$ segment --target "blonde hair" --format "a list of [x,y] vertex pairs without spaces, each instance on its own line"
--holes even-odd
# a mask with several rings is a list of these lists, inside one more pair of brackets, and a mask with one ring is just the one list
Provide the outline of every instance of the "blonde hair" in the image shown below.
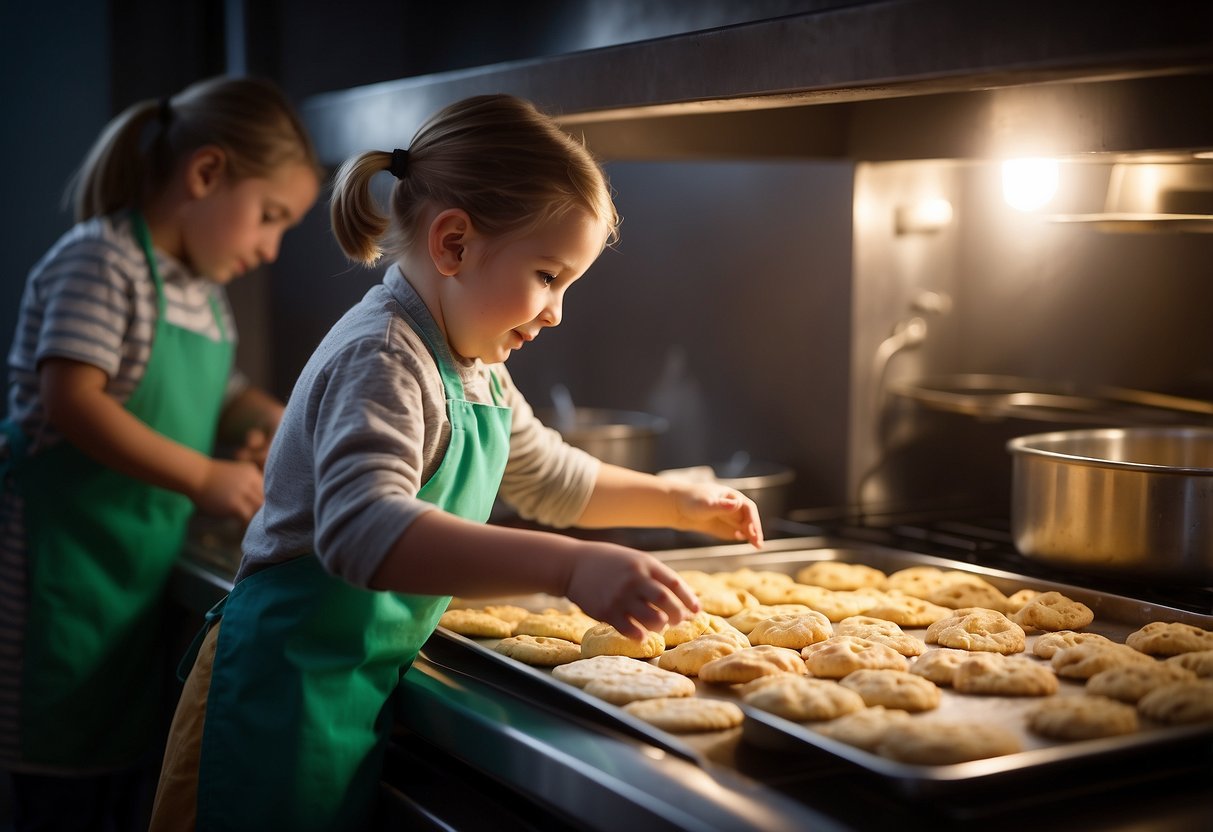
[[373,176],[392,167],[392,152],[366,151],[345,161],[334,178],[330,212],[333,234],[350,260],[370,265],[385,253],[395,260],[408,250],[418,236],[428,207],[457,208],[466,211],[476,228],[492,238],[525,233],[575,208],[585,209],[608,228],[608,243],[617,239],[619,220],[604,172],[586,147],[528,101],[508,95],[485,95],[464,99],[436,113],[421,126],[407,151],[407,169],[394,186],[390,197],[391,217],[385,216],[370,187]]
[[202,146],[216,145],[226,153],[227,174],[237,181],[271,174],[281,163],[298,162],[311,166],[320,175],[315,150],[299,116],[279,88],[269,81],[251,78],[218,77],[196,82],[171,98],[142,100],[115,116],[94,143],[67,189],[78,221],[138,206],[166,185],[180,161]]

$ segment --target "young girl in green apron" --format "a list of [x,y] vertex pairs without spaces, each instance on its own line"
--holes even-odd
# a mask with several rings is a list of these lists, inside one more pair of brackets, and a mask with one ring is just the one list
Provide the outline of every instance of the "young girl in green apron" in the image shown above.
[[[193,507],[247,521],[263,501],[261,462],[283,405],[250,385],[233,367],[235,333],[223,286],[243,273],[275,258],[282,234],[314,204],[319,182],[314,151],[294,111],[275,86],[251,79],[210,79],[169,98],[138,103],[115,118],[93,145],[75,182],[76,224],[30,272],[10,360],[9,419],[3,423],[0,506],[0,719],[0,765],[12,774],[16,829],[134,829],[145,823],[160,759],[161,717],[173,703],[161,700],[161,601]],[[216,434],[240,449],[233,461],[212,459]]]
[[[215,611],[178,707],[157,795],[152,830],[358,830],[372,817],[396,687],[453,596],[476,597],[536,592],[567,596],[589,614],[635,639],[699,609],[693,593],[671,569],[644,552],[555,534],[484,525],[497,494],[525,516],[550,526],[668,526],[761,544],[759,517],[752,501],[725,486],[680,484],[605,464],[569,446],[536,419],[503,365],[508,356],[560,322],[564,297],[615,234],[617,219],[603,172],[583,147],[528,103],[506,96],[482,96],[451,105],[421,126],[408,151],[368,151],[348,161],[336,177],[331,206],[334,234],[351,259],[372,264],[385,249],[392,263],[379,283],[326,336],[297,380],[266,467],[266,502],[249,527],[234,590]],[[396,176],[388,219],[371,196],[370,180],[383,170]]]

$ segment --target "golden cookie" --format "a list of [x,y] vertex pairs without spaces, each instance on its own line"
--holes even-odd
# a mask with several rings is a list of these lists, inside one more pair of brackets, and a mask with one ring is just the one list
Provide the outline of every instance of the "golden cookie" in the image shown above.
[[1050,667],[1030,658],[985,652],[970,654],[957,664],[952,677],[952,686],[956,691],[968,694],[1014,696],[1045,696],[1055,694],[1059,688],[1057,676]]
[[1015,734],[997,725],[975,722],[950,722],[909,720],[889,726],[876,748],[877,754],[902,762],[926,765],[948,765],[1016,753],[1023,749]]
[[1195,681],[1173,683],[1156,688],[1143,696],[1137,703],[1138,711],[1144,716],[1157,722],[1170,725],[1189,724],[1213,721],[1213,681],[1202,679]]
[[852,616],[863,614],[869,609],[887,602],[889,597],[883,591],[871,589],[827,591],[812,607],[825,615],[832,622],[837,622]]
[[667,650],[658,658],[657,667],[688,676],[696,676],[702,667],[709,662],[748,647],[748,643],[744,644],[728,634],[706,634]]
[[649,631],[638,641],[624,636],[611,625],[603,623],[595,625],[585,632],[581,641],[582,658],[589,658],[602,655],[611,655],[624,656],[636,659],[647,659],[656,657],[664,651],[665,645],[663,637],[660,633]]
[[772,571],[754,570],[747,568],[742,568],[729,572],[717,573],[716,577],[727,585],[746,590],[757,596],[756,589],[765,592],[780,587],[785,587],[793,583],[792,577],[788,574]]
[[890,621],[904,627],[925,627],[953,615],[954,610],[930,602],[907,593],[899,594],[889,591],[884,599],[863,612],[863,616]]
[[840,679],[857,670],[868,668],[876,669],[907,670],[908,664],[904,657],[890,646],[856,636],[835,636],[825,641],[804,647],[800,652],[809,673],[818,678]]
[[921,655],[926,649],[923,641],[904,632],[896,622],[865,615],[859,615],[846,618],[834,625],[834,635],[852,635],[889,646],[905,657],[913,657]]
[[746,607],[756,606],[760,603],[752,594],[745,590],[729,586],[721,582],[712,587],[706,587],[702,590],[696,589],[702,610],[710,614],[728,617],[736,614]]
[[752,645],[769,645],[797,649],[825,640],[832,635],[832,627],[826,616],[819,612],[811,610],[800,614],[782,614],[767,618],[757,623],[748,636]]
[[1115,667],[1133,663],[1152,663],[1153,659],[1126,646],[1110,641],[1106,644],[1098,643],[1086,643],[1064,648],[1056,652],[1050,660],[1053,668],[1058,675],[1068,678],[1087,679],[1102,671]]
[[1080,695],[1076,696],[1061,696],[1046,700],[1033,707],[1026,716],[1027,727],[1033,733],[1052,739],[1071,741],[1129,734],[1138,730],[1137,714],[1132,706],[1101,696]]
[[1055,591],[1047,591],[1036,596],[1011,615],[1011,620],[1025,628],[1054,632],[1085,627],[1094,620],[1094,614],[1090,608]]
[[833,595],[833,591],[821,587],[795,583],[788,585],[774,588],[760,600],[766,605],[793,604],[801,605],[816,609],[820,606],[826,604]]
[[1167,664],[1176,664],[1195,673],[1200,678],[1213,678],[1213,649],[1178,654],[1165,660]]
[[1001,612],[1007,608],[1008,600],[1004,593],[978,576],[968,575],[964,578],[949,580],[946,572],[943,584],[927,593],[925,600],[937,605],[952,608],[980,607]]
[[1017,591],[1008,597],[1006,607],[1006,612],[1014,612],[1019,610],[1027,603],[1040,594],[1039,591],[1026,588]]
[[670,648],[689,641],[709,631],[712,625],[711,616],[707,613],[702,611],[674,626],[667,626],[662,632],[665,647]]
[[727,586],[717,575],[700,570],[680,570],[677,575],[697,593],[711,589],[717,589]]
[[485,605],[484,611],[497,617],[515,624],[516,624],[533,613],[526,608],[514,605]]
[[1127,645],[1143,653],[1158,656],[1171,656],[1213,648],[1213,631],[1206,630],[1184,623],[1155,621],[1130,634],[1125,640]]
[[928,644],[935,643],[952,648],[1009,654],[1023,652],[1026,645],[1026,635],[1021,627],[999,612],[988,609],[963,608],[956,610],[953,616],[936,622],[928,627],[925,639]]
[[512,634],[542,636],[560,638],[580,644],[584,633],[599,622],[580,612],[573,613],[546,613],[529,615],[516,624]]
[[895,571],[889,575],[886,584],[886,590],[898,590],[908,595],[920,598],[924,598],[932,591],[944,583],[944,571],[936,567],[930,566],[914,566]]
[[1134,705],[1147,693],[1157,687],[1177,682],[1192,681],[1198,679],[1195,673],[1179,665],[1166,662],[1152,662],[1148,663],[1136,663],[1110,668],[1095,674],[1088,679],[1085,692],[1095,695],[1101,695]]
[[921,676],[938,685],[945,686],[951,686],[956,668],[964,659],[973,654],[968,651],[945,648],[940,648],[927,652],[913,662],[909,669],[911,673]]
[[514,624],[481,610],[461,609],[449,609],[440,616],[439,625],[462,635],[485,638],[503,638],[511,635],[514,629]]
[[685,676],[648,665],[650,672],[646,673],[615,676],[595,679],[586,684],[583,689],[588,694],[617,705],[622,705],[638,700],[677,697],[692,697],[695,693],[695,683]]
[[819,586],[832,590],[854,590],[864,588],[882,589],[885,585],[888,577],[883,572],[870,566],[833,561],[818,561],[802,568],[796,573],[795,580],[802,584]]
[[785,674],[742,695],[746,704],[789,720],[797,722],[828,720],[863,709],[865,705],[860,695],[832,681]]
[[493,647],[495,651],[527,664],[537,666],[553,666],[565,664],[581,658],[581,647],[575,643],[561,639],[539,636],[522,635],[504,638]]
[[841,679],[841,685],[858,692],[868,706],[881,706],[915,712],[930,710],[938,707],[941,697],[940,689],[927,679],[904,671],[881,669],[860,669]]
[[911,717],[906,711],[875,706],[865,708],[813,726],[814,731],[830,738],[873,753],[887,731],[893,725],[908,722]]
[[667,698],[633,701],[623,706],[624,711],[665,731],[673,733],[694,733],[729,729],[740,725],[744,719],[744,712],[735,704],[725,700],[701,698]]
[[1033,650],[1034,655],[1046,659],[1051,659],[1059,650],[1081,644],[1112,644],[1111,640],[1097,633],[1076,632],[1063,630],[1044,634],[1037,638]]
[[609,678],[625,675],[640,675],[650,673],[658,669],[643,661],[621,656],[598,656],[586,659],[580,659],[553,668],[552,677],[577,687],[583,688],[590,682],[598,679]]
[[739,684],[751,681],[759,677],[784,673],[806,675],[807,671],[804,661],[795,650],[771,645],[760,645],[741,650],[706,663],[700,668],[699,678],[707,682],[730,684]]
[[801,614],[813,611],[810,607],[802,604],[760,604],[760,605],[744,609],[725,620],[733,627],[742,633],[749,634],[758,623],[775,615],[788,614]]

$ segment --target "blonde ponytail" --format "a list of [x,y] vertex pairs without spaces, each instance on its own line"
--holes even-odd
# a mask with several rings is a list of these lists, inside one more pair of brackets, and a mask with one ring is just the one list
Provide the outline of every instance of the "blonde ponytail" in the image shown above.
[[393,157],[391,153],[380,151],[367,151],[346,161],[335,175],[330,202],[330,214],[333,233],[340,246],[349,259],[367,265],[375,263],[383,253],[381,240],[390,227],[389,219],[380,208],[371,190],[371,180],[375,174],[387,170]]
[[65,202],[71,202],[76,220],[82,221],[95,216],[108,214],[125,207],[137,205],[142,197],[145,177],[141,139],[146,128],[159,112],[156,100],[148,99],[132,105],[111,121],[89,150],[81,167],[69,182]]

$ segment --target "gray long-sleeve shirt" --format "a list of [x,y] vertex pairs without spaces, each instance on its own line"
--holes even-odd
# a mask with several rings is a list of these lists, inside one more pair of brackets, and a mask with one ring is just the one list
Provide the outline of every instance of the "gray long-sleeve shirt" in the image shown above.
[[393,543],[420,514],[436,507],[417,498],[418,491],[442,461],[450,436],[443,384],[433,355],[408,321],[416,323],[458,369],[468,401],[492,402],[489,372],[500,382],[505,405],[513,408],[509,458],[499,495],[523,516],[557,528],[572,524],[584,510],[597,475],[598,461],[563,442],[558,433],[541,425],[503,366],[454,358],[430,312],[396,265],[391,266],[380,283],[336,323],[317,348],[298,379],[273,442],[266,469],[264,505],[254,517],[245,536],[237,581],[267,566],[314,551],[329,572],[365,588]]

